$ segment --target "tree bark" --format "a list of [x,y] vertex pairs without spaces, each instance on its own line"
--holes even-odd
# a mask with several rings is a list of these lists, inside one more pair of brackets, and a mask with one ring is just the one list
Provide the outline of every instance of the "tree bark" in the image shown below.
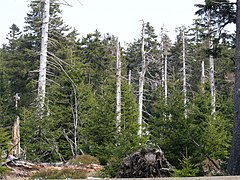
[[161,39],[161,64],[160,68],[161,74],[161,85],[164,91],[163,93],[165,104],[166,105],[167,105],[168,91],[168,53],[169,49],[168,46],[168,42],[166,42],[166,31],[163,26],[161,29],[160,37]]
[[128,84],[131,85],[131,70],[129,70],[128,73]]
[[120,131],[121,127],[120,128],[121,120],[121,64],[120,53],[120,49],[118,40],[117,39],[116,46],[116,126],[119,131]]
[[204,86],[206,77],[205,76],[205,64],[204,60],[202,60],[201,65],[201,91],[204,92],[205,90]]
[[142,66],[141,72],[139,72],[139,89],[138,106],[138,114],[139,112],[138,119],[138,123],[139,127],[138,134],[140,136],[142,136],[142,131],[143,115],[143,96],[145,76],[147,66],[146,63],[145,51],[144,47],[145,41],[144,42],[145,30],[145,25],[143,21],[142,28],[142,35],[141,50]]
[[236,53],[235,66],[235,77],[234,96],[234,120],[233,135],[231,151],[230,156],[228,163],[227,172],[230,175],[240,175],[240,0],[237,0],[237,12],[236,31],[236,50],[235,55]]
[[19,124],[20,120],[18,115],[16,118],[16,121],[14,123],[12,133],[12,141],[13,147],[12,152],[14,156],[19,157],[20,157],[21,152],[19,151],[21,150],[20,147],[20,126]]
[[[21,153],[20,138],[20,119],[18,115],[16,117],[16,121],[14,123],[12,130],[12,155],[17,156],[15,157],[20,157]],[[18,102],[20,99],[19,93],[17,93],[14,95],[15,103],[15,107],[17,111],[18,108]]]
[[161,84],[163,89],[164,87],[164,92],[165,104],[167,104],[167,88],[168,90],[167,83],[167,57],[168,59],[167,54],[167,50],[165,46],[164,48],[165,43],[164,45],[164,28],[161,28],[161,32],[160,36],[161,40],[161,69],[160,67],[161,73]]
[[186,78],[186,49],[185,38],[184,27],[182,30],[182,46],[183,50],[182,50],[183,66],[183,86],[184,102],[184,116],[186,120],[187,117],[187,111],[186,107],[187,101],[187,93]]
[[77,139],[78,141],[77,135],[78,137],[78,130],[77,132],[78,127],[78,123],[79,119],[78,112],[79,107],[78,102],[77,93],[75,85],[72,82],[73,91],[74,101],[72,106],[73,120],[74,130],[73,134],[74,138],[73,136],[74,140],[74,156],[75,158],[78,154],[78,146]]
[[212,29],[211,24],[211,10],[209,10],[209,23],[208,27],[209,35],[209,41],[208,43],[210,52],[209,57],[209,68],[210,66],[209,75],[210,83],[211,99],[211,104],[212,108],[211,115],[213,116],[215,115],[216,107],[216,96],[215,87],[214,70],[214,59],[212,54],[213,46]]
[[47,59],[47,54],[48,36],[49,17],[50,3],[50,1],[48,0],[42,0],[44,4],[43,13],[42,29],[41,44],[40,63],[39,71],[38,88],[38,111],[40,118],[42,118],[44,111],[44,106],[46,91],[46,77]]
[[168,82],[167,71],[168,61],[167,50],[165,50],[164,66],[164,93],[165,105],[167,105],[168,91]]

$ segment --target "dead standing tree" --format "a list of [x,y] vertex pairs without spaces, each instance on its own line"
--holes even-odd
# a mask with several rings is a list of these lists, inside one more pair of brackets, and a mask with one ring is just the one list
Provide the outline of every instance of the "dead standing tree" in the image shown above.
[[210,83],[211,99],[211,103],[212,109],[211,114],[214,118],[215,117],[216,107],[216,95],[215,84],[214,71],[215,73],[214,66],[214,58],[212,53],[213,49],[213,29],[211,24],[212,20],[212,12],[210,9],[208,12],[208,33],[209,37],[208,42],[208,47],[210,52],[209,55],[209,79]]
[[121,65],[120,50],[120,46],[117,38],[116,43],[116,126],[119,131],[120,131],[121,127],[120,128],[121,120]]
[[37,108],[38,114],[41,119],[43,118],[44,110],[45,97],[46,93],[46,88],[47,62],[47,55],[48,37],[49,22],[50,0],[42,0],[43,6],[43,11],[42,30],[41,43],[40,62],[39,70],[38,87],[38,99],[37,97],[38,102],[38,106]]
[[138,123],[139,127],[138,134],[140,136],[142,136],[142,132],[143,116],[143,102],[144,88],[145,76],[147,69],[146,57],[145,48],[145,39],[144,41],[145,33],[145,24],[143,20],[142,27],[142,32],[141,37],[142,35],[141,50],[141,58],[142,62],[141,63],[141,71],[139,73],[139,84],[138,107]]
[[[17,114],[16,119],[13,126],[12,133],[12,143],[13,147],[12,148],[12,152],[11,152],[14,156],[19,157],[20,157],[21,153],[20,140],[20,119],[18,115]],[[16,111],[18,108],[18,102],[20,99],[20,97],[18,93],[17,92],[14,96],[15,104]]]
[[183,86],[184,102],[184,116],[186,120],[187,116],[187,111],[186,107],[187,103],[187,85],[186,81],[187,77],[186,72],[186,50],[185,31],[184,33],[185,29],[183,27],[182,29],[182,53],[183,69]]

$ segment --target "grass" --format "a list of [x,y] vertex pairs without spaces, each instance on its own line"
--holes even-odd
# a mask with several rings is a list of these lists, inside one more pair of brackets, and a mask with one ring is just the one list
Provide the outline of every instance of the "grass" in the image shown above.
[[64,179],[68,178],[75,179],[83,179],[87,178],[87,172],[86,170],[76,169],[71,169],[66,168],[66,169],[59,170],[55,170],[49,169],[42,170],[35,174],[30,178],[35,179]]
[[68,161],[69,165],[78,165],[85,164],[83,165],[94,164],[100,164],[99,160],[98,159],[98,158],[88,155],[80,155],[75,158]]

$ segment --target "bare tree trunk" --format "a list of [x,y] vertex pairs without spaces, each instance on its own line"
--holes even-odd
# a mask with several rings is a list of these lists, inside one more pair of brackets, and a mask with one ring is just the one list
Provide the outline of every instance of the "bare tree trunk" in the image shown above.
[[183,48],[182,52],[183,64],[183,86],[184,102],[184,116],[186,120],[187,117],[187,111],[186,107],[187,101],[187,93],[186,78],[186,47],[185,36],[184,29],[182,29],[182,47],[183,45],[182,49]]
[[[20,119],[18,115],[17,114],[12,130],[12,143],[13,147],[12,150],[12,154],[16,156],[16,157],[20,157],[21,153],[20,140]],[[17,92],[15,96],[14,94],[15,104],[16,111],[18,108],[18,102],[20,99],[19,95]]]
[[162,88],[164,88],[164,96],[165,104],[167,105],[168,88],[167,79],[168,79],[167,74],[168,59],[168,55],[167,52],[168,54],[166,47],[164,49],[165,44],[164,43],[164,28],[161,28],[160,39],[161,37],[161,69],[160,67],[161,73],[161,79],[162,77],[161,82]]
[[50,1],[48,0],[42,0],[44,4],[43,14],[42,29],[41,44],[40,63],[39,71],[38,88],[38,112],[41,118],[42,118],[44,111],[44,106],[46,91],[46,77],[47,59],[47,54],[48,36],[49,17],[50,3]]
[[12,141],[13,147],[12,151],[14,156],[19,157],[20,157],[21,152],[20,151],[20,126],[19,121],[20,123],[19,115],[18,117],[17,115],[16,120],[14,123],[12,131]]
[[209,62],[210,70],[209,74],[210,78],[210,82],[211,98],[211,102],[212,110],[211,115],[215,116],[214,115],[216,110],[216,96],[215,87],[214,72],[214,60],[212,55],[210,55],[209,58]]
[[131,85],[131,70],[129,70],[128,75],[128,84]]
[[161,72],[161,79],[162,77],[161,82],[161,84],[164,89],[165,81],[165,71],[166,73],[165,69],[166,69],[165,65],[166,57],[164,59],[164,42],[163,38],[164,34],[164,28],[161,28],[161,35],[160,33],[161,41],[161,70],[160,68]]
[[205,76],[205,64],[204,60],[202,60],[201,65],[201,91],[204,92],[205,90],[204,86],[206,77]]
[[78,102],[76,88],[74,85],[75,84],[72,84],[74,95],[73,115],[74,117],[73,116],[74,124],[74,156],[76,157],[78,154],[78,149],[77,136],[78,132],[77,134],[78,124],[79,119],[78,116]]
[[235,58],[236,56],[235,65],[235,78],[234,97],[234,120],[233,135],[231,151],[229,161],[228,160],[227,173],[230,175],[240,175],[240,0],[237,0],[237,11],[236,30],[236,45]]
[[139,89],[138,106],[138,114],[139,112],[138,119],[138,123],[139,127],[138,134],[140,136],[142,136],[142,131],[143,115],[143,102],[144,86],[145,76],[147,65],[146,66],[145,51],[144,47],[145,41],[144,42],[145,32],[145,25],[143,21],[142,28],[142,35],[141,50],[142,66],[141,72],[139,72]]
[[167,106],[168,91],[168,86],[167,82],[168,80],[167,73],[168,59],[167,52],[165,49],[164,67],[164,95],[165,103]]
[[[213,52],[210,52],[209,57],[209,68],[210,66],[209,75],[210,83],[211,99],[211,104],[212,108],[211,115],[213,116],[215,115],[216,107],[216,95],[215,88],[214,71],[214,59],[212,53]],[[211,9],[209,12],[209,28],[208,26],[209,30],[209,50],[212,51],[213,49],[213,41],[212,36],[211,19]]]
[[120,53],[120,49],[119,45],[120,46],[118,41],[117,39],[116,46],[116,126],[119,131],[121,130],[121,125],[120,127],[121,121],[121,62]]

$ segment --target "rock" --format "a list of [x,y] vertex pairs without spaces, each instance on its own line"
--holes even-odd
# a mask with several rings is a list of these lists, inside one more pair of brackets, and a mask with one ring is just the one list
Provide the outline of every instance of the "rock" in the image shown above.
[[117,175],[118,178],[144,178],[163,177],[169,177],[171,173],[175,172],[174,171],[174,168],[167,160],[164,156],[164,154],[161,149],[153,148],[143,148],[139,150],[130,155],[125,158],[124,159],[118,172]]

